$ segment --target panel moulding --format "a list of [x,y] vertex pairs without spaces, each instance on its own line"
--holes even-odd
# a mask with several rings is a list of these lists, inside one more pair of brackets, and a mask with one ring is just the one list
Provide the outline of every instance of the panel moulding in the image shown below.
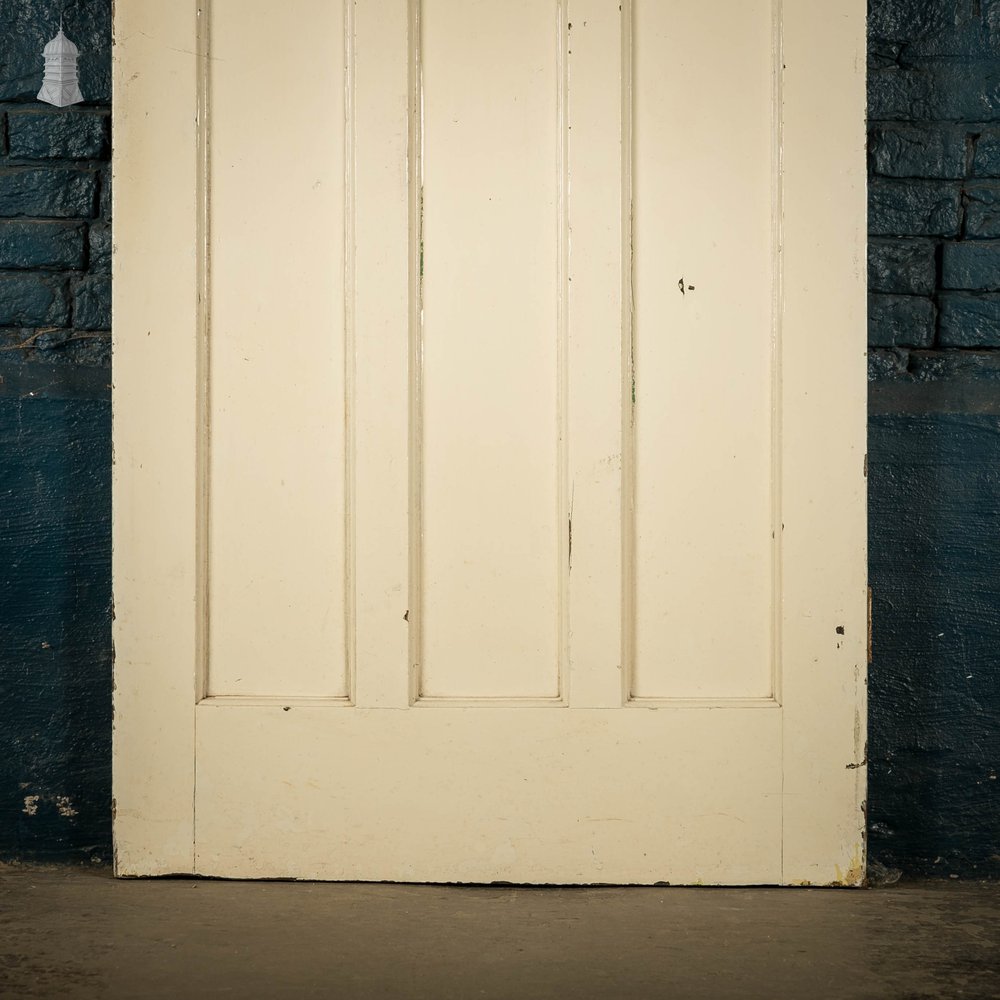
[[[211,530],[212,382],[211,378],[212,196],[211,185],[212,19],[215,0],[203,0],[196,6],[197,28],[196,262],[198,298],[197,308],[196,411],[197,416],[196,585],[197,647],[195,677],[195,701],[224,705],[284,702],[279,696],[209,696],[211,615],[210,596],[211,560]],[[319,696],[303,699],[311,704],[354,705],[356,686],[355,492],[355,302],[356,298],[355,237],[356,210],[355,201],[355,2],[344,2],[344,231],[344,303],[343,328],[345,343],[344,387],[345,452],[344,459],[344,550],[345,602],[342,611],[345,620],[343,657],[348,693],[346,698]]]

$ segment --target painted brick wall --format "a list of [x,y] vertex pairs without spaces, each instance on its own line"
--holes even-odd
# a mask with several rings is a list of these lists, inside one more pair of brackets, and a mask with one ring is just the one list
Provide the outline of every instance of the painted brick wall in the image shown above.
[[1000,150],[1000,0],[869,0],[870,311],[870,578],[874,591],[875,657],[870,673],[869,800],[871,856],[911,874],[1000,875],[1000,350]]
[[[0,858],[105,861],[110,857],[111,650],[110,645],[110,0],[0,0]],[[35,101],[41,81],[41,48],[55,32],[64,6],[66,34],[80,46],[81,87],[87,103],[62,110]]]
[[[870,843],[873,859],[912,874],[1000,875],[1000,450],[1000,326],[1000,0],[870,0],[871,256],[870,574],[875,594],[875,660],[871,668]],[[66,31],[81,47],[81,81],[87,104],[60,112],[37,103],[41,49],[57,22],[61,0],[0,0],[0,859],[106,860],[110,852],[110,435],[108,339],[110,0],[71,0],[66,5]]]
[[870,117],[870,345],[879,348],[1000,348],[1000,161],[1000,4],[991,0],[890,0],[873,0],[871,7]]

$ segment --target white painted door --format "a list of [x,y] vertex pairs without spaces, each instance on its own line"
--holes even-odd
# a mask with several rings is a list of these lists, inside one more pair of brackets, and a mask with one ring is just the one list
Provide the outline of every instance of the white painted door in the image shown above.
[[322,0],[117,0],[115,73],[116,857],[120,875],[196,872],[215,876],[524,883],[857,883],[862,879],[866,652],[864,508],[864,2],[854,0]]

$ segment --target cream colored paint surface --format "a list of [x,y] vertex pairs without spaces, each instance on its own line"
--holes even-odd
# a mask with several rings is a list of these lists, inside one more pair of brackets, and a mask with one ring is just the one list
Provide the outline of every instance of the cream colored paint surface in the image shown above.
[[444,0],[303,0],[287,5],[120,0],[116,7],[115,316],[116,856],[120,875],[188,871],[221,876],[488,882],[859,883],[863,868],[865,624],[864,495],[864,6],[857,2],[731,0],[709,9],[690,0],[523,0],[509,4]]
[[419,669],[422,696],[555,697],[559,692],[560,537],[566,521],[560,509],[559,378],[563,271],[559,238],[564,220],[562,161],[557,100],[561,95],[560,27],[553,3],[426,0],[421,5],[422,126],[419,149],[422,181],[422,435],[419,476],[422,545]]
[[309,35],[322,40],[323,55],[303,70],[302,24],[297,16],[276,16],[270,0],[213,0],[208,10],[212,60],[207,80],[209,136],[209,425],[208,596],[210,620],[207,689],[213,695],[347,695],[345,660],[345,553],[344,118],[344,5],[332,2],[306,5]]
[[772,695],[773,516],[772,491],[772,349],[778,326],[775,320],[777,122],[772,97],[776,54],[771,0],[745,0],[721,4],[709,18],[703,4],[634,0],[634,341],[636,405],[635,558],[636,640],[632,693],[638,697],[766,697]]

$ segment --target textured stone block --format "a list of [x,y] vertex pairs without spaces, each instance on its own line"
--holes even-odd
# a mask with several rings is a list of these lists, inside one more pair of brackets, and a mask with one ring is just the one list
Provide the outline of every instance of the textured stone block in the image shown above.
[[1,220],[0,225],[0,268],[11,269],[48,268],[82,268],[84,264],[84,224],[33,220]]
[[871,69],[868,76],[868,117],[873,121],[940,121],[986,123],[1000,121],[1000,58],[974,60],[918,62],[904,66],[894,65]]
[[868,250],[868,274],[869,290],[873,292],[919,295],[929,295],[934,292],[936,281],[935,244],[929,241],[901,240],[871,240]]
[[109,277],[98,275],[85,277],[75,285],[73,296],[73,325],[76,329],[87,330],[111,330],[111,281]]
[[874,236],[955,236],[959,234],[961,211],[961,195],[959,185],[940,181],[896,180],[873,180],[869,189],[869,233]]
[[975,148],[972,169],[972,175],[976,177],[1000,177],[1000,129],[982,129],[975,143]]
[[883,126],[872,130],[869,136],[869,148],[874,172],[879,175],[891,177],[936,178],[962,178],[966,171],[967,145],[967,129],[942,126]]
[[1000,3],[994,0],[869,0],[869,46],[880,51],[893,44],[905,49],[909,56],[985,57],[1000,54]]
[[971,238],[1000,238],[1000,185],[969,185],[966,191],[967,198],[966,215],[966,235]]
[[964,348],[1000,348],[1000,295],[993,294],[977,295],[956,292],[943,294],[940,299],[939,342],[941,347]]
[[93,216],[97,194],[96,177],[92,171],[71,168],[24,167],[0,169],[0,217],[15,217],[19,216],[60,218],[75,217],[87,218]]
[[869,296],[868,319],[868,342],[871,347],[929,347],[933,345],[935,332],[935,312],[932,299],[923,297],[873,294]]
[[110,225],[102,224],[95,224],[90,226],[89,235],[89,270],[94,273],[99,273],[103,274],[110,273],[111,266],[112,232]]
[[99,195],[99,214],[102,219],[109,221],[112,219],[112,175],[111,170],[105,169],[100,172],[99,181],[100,194]]
[[54,113],[33,111],[10,113],[8,117],[9,156],[16,158],[37,158],[94,159],[106,157],[108,150],[108,120],[107,115],[68,110]]
[[0,274],[0,326],[33,327],[53,326],[64,327],[69,325],[69,303],[65,279],[37,274]]
[[961,242],[944,244],[942,248],[942,288],[956,290],[989,291],[1000,290],[1000,242],[990,243]]
[[911,352],[907,349],[892,349],[870,348],[867,353],[867,370],[869,384],[906,372],[908,360]]

